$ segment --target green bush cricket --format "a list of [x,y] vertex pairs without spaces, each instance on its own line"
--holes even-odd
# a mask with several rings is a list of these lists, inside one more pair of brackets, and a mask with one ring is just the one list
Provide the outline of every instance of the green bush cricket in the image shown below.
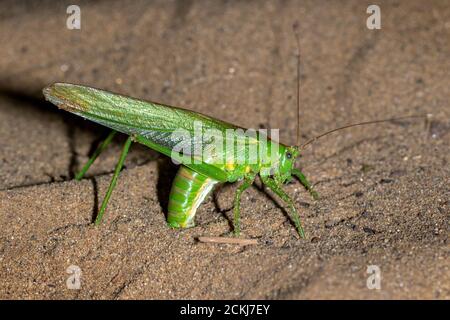
[[[282,190],[281,185],[294,175],[315,195],[309,183],[300,170],[294,168],[294,161],[299,155],[299,148],[287,146],[267,139],[269,144],[276,145],[278,151],[276,163],[258,161],[254,163],[247,161],[236,163],[225,153],[217,157],[221,161],[196,163],[191,156],[183,158],[184,154],[179,153],[174,156],[173,149],[180,141],[172,139],[171,135],[181,128],[193,133],[195,122],[200,122],[206,129],[215,129],[223,132],[227,129],[240,129],[235,126],[191,111],[135,99],[92,88],[70,84],[56,83],[44,89],[46,99],[63,109],[108,127],[114,130],[99,147],[76,178],[81,179],[91,164],[112,139],[116,131],[129,135],[122,152],[111,182],[98,214],[95,224],[99,224],[105,211],[107,203],[115,186],[116,182],[132,140],[145,145],[182,163],[173,183],[169,201],[168,222],[172,227],[193,227],[193,220],[196,210],[206,196],[217,183],[244,181],[237,190],[234,200],[234,234],[239,234],[240,201],[242,192],[251,186],[258,173],[263,183],[288,204],[298,233],[303,237],[304,233],[297,211],[291,198]],[[244,147],[233,154],[240,152],[248,153],[250,144],[257,144],[262,135],[255,138],[248,138]],[[240,139],[243,137],[236,134],[232,139]]]
[[[393,119],[379,120],[354,124],[332,130],[310,140],[300,146],[297,139],[297,146],[288,146],[271,139],[259,132],[252,135],[242,135],[239,127],[189,110],[141,100],[85,86],[63,83],[56,83],[45,88],[43,92],[46,99],[60,108],[112,129],[111,133],[100,145],[75,179],[80,180],[100,153],[106,148],[118,131],[128,135],[110,184],[95,221],[96,225],[100,224],[132,141],[138,142],[167,156],[181,164],[173,183],[169,198],[167,221],[169,225],[175,228],[193,227],[196,210],[213,188],[219,183],[242,181],[234,196],[233,220],[234,232],[236,236],[240,234],[240,205],[242,193],[252,185],[257,175],[261,178],[262,183],[287,204],[293,222],[300,237],[304,238],[305,234],[297,210],[291,197],[283,190],[282,185],[296,177],[315,199],[319,197],[303,173],[295,167],[295,162],[303,148],[317,139],[337,130],[354,126],[422,116],[412,116]],[[202,134],[206,130],[214,131],[213,138],[222,137],[219,144],[223,144],[227,147],[219,149],[210,148],[217,139],[211,139],[205,142],[204,136],[199,140],[196,135],[196,126],[200,122]],[[297,107],[299,108],[300,91],[299,87],[300,60],[299,37],[296,31],[298,53],[297,76]],[[257,156],[249,162],[253,146],[257,151]],[[183,140],[181,136],[175,135],[181,131],[189,136]],[[204,155],[205,148],[211,151],[205,159]],[[237,154],[244,156],[242,161],[237,161]]]

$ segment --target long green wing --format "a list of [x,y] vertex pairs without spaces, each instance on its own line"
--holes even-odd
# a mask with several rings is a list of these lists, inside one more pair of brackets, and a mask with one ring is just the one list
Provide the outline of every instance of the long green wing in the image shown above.
[[[77,85],[62,83],[56,83],[43,90],[46,99],[63,109],[100,124],[129,135],[135,136],[137,140],[162,153],[172,157],[174,148],[183,149],[179,153],[180,157],[174,158],[195,170],[203,167],[219,181],[227,181],[227,176],[224,170],[228,157],[228,151],[225,147],[219,154],[212,152],[208,153],[208,157],[202,157],[205,149],[212,148],[214,139],[207,141],[198,136],[199,123],[202,131],[217,132],[223,139],[231,138],[237,141],[245,139],[245,143],[238,143],[238,148],[232,154],[239,154],[245,146],[259,143],[257,137],[250,137],[239,134],[225,135],[226,129],[241,129],[234,125],[188,110],[140,100],[98,89]],[[194,160],[198,162],[191,166],[185,162]],[[190,136],[188,140],[186,134]]]

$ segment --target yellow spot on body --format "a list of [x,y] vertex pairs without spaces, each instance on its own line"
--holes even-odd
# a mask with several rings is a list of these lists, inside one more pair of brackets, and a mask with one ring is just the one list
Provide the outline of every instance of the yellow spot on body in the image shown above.
[[226,169],[230,171],[235,169],[235,164],[231,162],[229,163],[228,163],[225,165]]
[[249,173],[251,171],[251,167],[250,166],[246,166],[245,169],[245,173]]

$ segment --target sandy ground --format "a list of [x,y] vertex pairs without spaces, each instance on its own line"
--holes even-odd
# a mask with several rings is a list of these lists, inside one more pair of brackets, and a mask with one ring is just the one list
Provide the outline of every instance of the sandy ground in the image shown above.
[[[366,25],[368,1],[279,1],[184,1],[81,2],[81,30],[66,29],[66,3],[19,1],[2,1],[0,10],[0,298],[129,299],[229,298],[234,299],[313,299],[318,298],[395,299],[399,298],[450,299],[449,245],[450,115],[450,7],[448,1],[377,1],[382,11],[382,30],[367,30]],[[170,160],[137,144],[133,146],[101,227],[94,227],[91,223],[107,187],[125,137],[117,138],[80,183],[72,179],[107,130],[59,110],[44,101],[40,90],[52,81],[79,83],[195,110],[246,127],[281,128],[281,141],[295,144],[296,120],[296,73],[295,44],[291,26],[294,20],[300,20],[302,55],[302,102],[301,133],[304,140],[332,128],[354,122],[421,113],[433,113],[430,131],[424,130],[424,121],[412,120],[362,127],[332,135],[305,150],[299,163],[322,197],[315,202],[297,182],[285,186],[300,209],[308,240],[299,240],[281,204],[258,183],[244,194],[242,204],[242,237],[259,238],[260,245],[244,247],[198,243],[196,237],[227,235],[230,231],[232,199],[236,185],[227,185],[217,190],[198,211],[196,228],[175,231],[166,226],[164,214],[170,183],[176,171]],[[81,289],[68,290],[66,269],[73,264],[81,269]],[[368,265],[377,265],[381,273],[381,290],[367,289]]]

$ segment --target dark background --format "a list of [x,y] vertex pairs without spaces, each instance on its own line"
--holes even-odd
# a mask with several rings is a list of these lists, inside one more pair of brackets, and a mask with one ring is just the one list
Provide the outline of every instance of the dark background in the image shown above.
[[[278,298],[449,298],[448,242],[450,125],[449,121],[450,9],[447,1],[185,1],[1,1],[0,8],[0,298],[225,298],[229,299]],[[303,141],[327,130],[350,123],[411,114],[433,114],[429,132],[421,119],[355,128],[332,135],[304,151],[300,164],[322,197],[314,202],[297,182],[286,186],[300,211],[308,239],[300,240],[279,203],[258,184],[245,193],[241,206],[243,237],[261,238],[261,245],[242,248],[229,245],[198,244],[195,237],[226,235],[230,230],[232,199],[236,186],[225,186],[213,194],[198,211],[196,228],[175,231],[165,225],[164,206],[175,169],[169,160],[141,146],[133,146],[101,227],[95,228],[90,224],[107,188],[124,139],[120,136],[98,160],[81,183],[72,178],[107,130],[59,110],[42,99],[41,88],[56,81],[83,84],[198,111],[249,128],[279,128],[282,142],[292,145],[296,140],[296,51],[292,25],[297,19],[300,23],[302,63],[301,112],[300,127]],[[382,273],[382,290],[370,290],[366,288],[367,265],[378,265]],[[72,3],[81,7],[81,30],[66,29],[66,7]],[[367,6],[374,3],[381,7],[381,31],[366,28]],[[81,290],[66,289],[67,269],[72,264],[82,269]]]

